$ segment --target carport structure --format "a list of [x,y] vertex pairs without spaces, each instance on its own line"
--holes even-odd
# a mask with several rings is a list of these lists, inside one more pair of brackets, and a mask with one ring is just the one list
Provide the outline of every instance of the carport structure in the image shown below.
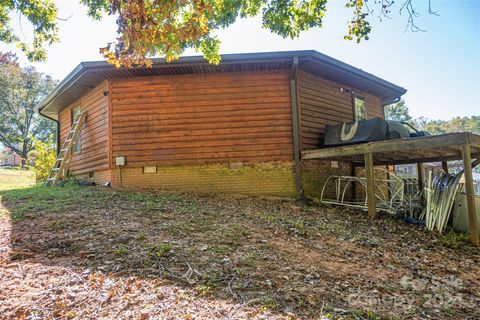
[[[477,224],[475,198],[473,184],[472,167],[479,163],[480,155],[480,136],[466,132],[460,133],[451,133],[439,135],[404,139],[380,141],[361,144],[310,150],[302,152],[302,160],[332,160],[349,162],[356,166],[364,165],[366,173],[367,187],[367,203],[369,218],[376,219],[376,206],[374,192],[375,185],[374,176],[374,166],[381,165],[391,165],[416,163],[419,168],[419,181],[423,186],[423,163],[430,162],[442,162],[444,170],[448,170],[445,162],[453,160],[463,160],[465,183],[471,238],[472,245],[479,246],[479,238]],[[475,160],[473,164],[471,159]]]

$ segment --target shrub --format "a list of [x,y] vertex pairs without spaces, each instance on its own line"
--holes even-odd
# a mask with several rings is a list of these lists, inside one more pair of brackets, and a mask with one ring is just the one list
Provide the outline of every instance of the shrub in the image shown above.
[[[27,162],[27,168],[33,172],[34,172],[36,181],[37,183],[44,182],[47,178],[56,160],[56,148],[54,143],[48,142],[43,142],[34,138],[32,138],[34,145],[34,150],[31,151],[28,156],[29,158]],[[47,140],[53,140],[52,138]]]

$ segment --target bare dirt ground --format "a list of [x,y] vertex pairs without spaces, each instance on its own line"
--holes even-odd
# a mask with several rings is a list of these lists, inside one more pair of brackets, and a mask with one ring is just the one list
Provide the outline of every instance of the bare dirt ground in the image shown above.
[[34,188],[1,192],[0,223],[0,319],[298,319],[480,319],[480,258],[478,249],[470,247],[463,236],[454,234],[443,236],[432,235],[420,228],[386,216],[372,222],[367,219],[365,212],[308,205],[289,200],[187,195],[183,194],[140,194],[71,186],[60,188]]

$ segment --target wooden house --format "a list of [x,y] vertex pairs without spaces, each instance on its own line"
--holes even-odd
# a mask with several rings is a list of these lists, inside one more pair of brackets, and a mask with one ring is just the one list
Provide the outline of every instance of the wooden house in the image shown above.
[[384,117],[383,107],[400,99],[406,90],[366,72],[315,51],[279,52],[223,55],[220,65],[210,65],[201,57],[186,57],[169,64],[163,59],[153,59],[153,68],[118,69],[104,62],[83,62],[66,77],[38,106],[38,113],[57,122],[60,146],[71,127],[73,117],[79,112],[86,113],[86,121],[74,149],[69,171],[77,177],[102,183],[109,181],[113,187],[172,189],[186,191],[288,196],[295,196],[302,192],[313,194],[329,174],[351,174],[351,164],[332,161],[301,161],[301,151],[320,147],[325,125],[352,121],[356,118]]

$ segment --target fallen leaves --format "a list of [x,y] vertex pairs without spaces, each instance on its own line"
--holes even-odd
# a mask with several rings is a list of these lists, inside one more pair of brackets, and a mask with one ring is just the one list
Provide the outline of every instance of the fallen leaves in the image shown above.
[[[87,187],[76,192],[96,204],[91,207],[78,205],[63,212],[45,212],[22,221],[0,220],[0,319],[190,319],[319,318],[338,317],[361,319],[376,316],[398,315],[402,318],[419,318],[454,319],[478,316],[480,259],[476,250],[466,246],[455,250],[438,245],[432,237],[415,226],[406,225],[401,221],[369,221],[362,212],[302,205],[294,201],[162,194],[156,196],[115,192],[104,207],[97,197],[111,197]],[[2,202],[12,212],[16,207],[3,198]],[[73,194],[64,201],[76,201],[77,195]],[[57,224],[52,229],[52,221],[63,221]]]

